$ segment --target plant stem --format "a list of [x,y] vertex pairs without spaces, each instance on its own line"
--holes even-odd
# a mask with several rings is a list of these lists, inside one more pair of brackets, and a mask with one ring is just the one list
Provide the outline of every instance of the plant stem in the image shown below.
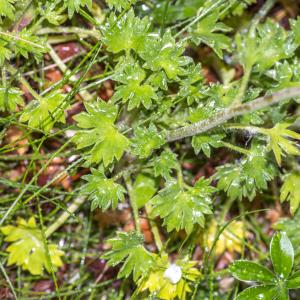
[[[47,44],[47,45],[49,49],[49,54],[53,60],[57,65],[62,72],[68,75],[70,74],[70,72],[67,67],[57,54],[50,44]],[[86,100],[90,100],[93,98],[91,94],[87,91],[80,91],[78,92],[82,99]],[[77,79],[74,74],[70,77],[70,81],[75,82],[77,81]]]
[[232,106],[221,111],[212,117],[208,119],[197,122],[191,125],[186,126],[167,132],[167,141],[170,142],[182,139],[188,137],[203,133],[220,125],[231,119],[242,115],[251,113],[258,110],[265,108],[280,102],[300,95],[300,87],[294,87],[290,88],[287,88],[277,92],[272,95],[267,95],[246,103]]
[[[157,248],[159,251],[161,250],[163,245],[161,240],[160,235],[158,228],[156,224],[153,220],[150,220],[151,231],[152,231]],[[150,204],[148,202],[145,206],[146,212],[148,216],[152,214],[151,213],[152,208]]]
[[132,208],[135,225],[136,230],[140,233],[141,232],[140,228],[140,224],[138,212],[138,208],[136,200],[133,192],[132,183],[130,177],[130,175],[128,175],[124,177],[125,183],[128,191],[130,203]]
[[248,150],[232,144],[222,141],[223,142],[221,142],[223,146],[228,148],[234,151],[239,152],[246,155],[250,155],[251,152]]
[[52,224],[46,229],[45,234],[45,235],[47,238],[61,226],[62,226],[69,217],[73,215],[73,214],[81,205],[86,199],[86,197],[83,196],[76,198],[74,201],[64,213],[62,213],[60,217]]

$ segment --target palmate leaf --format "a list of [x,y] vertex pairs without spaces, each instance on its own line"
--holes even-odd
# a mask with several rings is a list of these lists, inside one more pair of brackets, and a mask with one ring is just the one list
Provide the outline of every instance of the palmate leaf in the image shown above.
[[153,206],[153,216],[159,216],[164,220],[163,225],[167,226],[169,232],[175,229],[178,231],[184,229],[189,234],[193,231],[194,225],[198,224],[203,228],[205,221],[205,215],[213,213],[212,212],[210,207],[212,194],[217,190],[211,186],[209,180],[201,179],[196,182],[195,186],[185,191],[179,186],[177,182],[172,181],[168,182],[167,186],[162,190],[150,201]]
[[275,156],[277,162],[280,167],[282,160],[282,156],[286,153],[292,155],[300,155],[300,151],[295,142],[286,138],[292,138],[296,140],[300,140],[300,134],[288,129],[286,129],[292,125],[289,123],[278,123],[272,128],[268,129],[262,128],[258,128],[257,131],[268,136],[268,146],[269,150],[272,150]]
[[300,285],[300,272],[292,273],[294,262],[294,250],[290,241],[285,232],[276,232],[273,236],[270,245],[270,254],[275,274],[266,268],[254,262],[244,260],[236,261],[230,265],[230,271],[235,278],[242,281],[251,282],[257,282],[263,285],[260,285],[251,287],[241,292],[235,299],[242,300],[258,299],[275,300],[288,300],[289,296],[288,289],[298,288]]
[[153,71],[158,71],[163,70],[166,74],[169,79],[176,79],[180,75],[185,75],[186,71],[184,67],[185,66],[192,62],[192,58],[182,55],[185,49],[183,45],[176,43],[175,39],[172,36],[170,31],[167,31],[162,38],[158,35],[149,35],[145,41],[143,46],[139,50],[139,55],[145,60],[144,67]]
[[7,17],[12,20],[14,20],[15,16],[14,11],[15,13],[14,3],[15,5],[16,0],[0,0],[0,20],[2,16],[3,17]]
[[[116,101],[122,99],[123,103],[128,102],[128,110],[138,107],[142,104],[146,109],[150,108],[153,100],[156,101],[158,100],[158,96],[156,94],[156,90],[153,86],[148,83],[144,81],[146,77],[146,72],[139,66],[138,62],[134,62],[132,59],[126,58],[126,62],[122,60],[121,63],[122,67],[118,74],[113,77],[114,80],[119,82],[123,84],[123,85],[117,87],[115,92],[113,96],[113,100]],[[125,63],[125,67],[123,66]]]
[[191,33],[191,37],[193,42],[197,44],[203,43],[212,48],[219,57],[222,58],[224,50],[230,50],[231,46],[231,39],[223,33],[231,31],[231,28],[221,22],[218,22],[219,17],[219,13],[220,12],[216,11],[208,15],[202,19],[198,22],[196,28],[192,29],[190,33]]
[[233,199],[241,199],[244,197],[248,197],[251,201],[256,194],[257,189],[259,191],[263,190],[267,188],[267,182],[273,179],[274,175],[274,168],[268,164],[265,158],[256,154],[252,156],[242,159],[241,161],[234,164],[226,164],[217,168],[217,172],[214,176],[218,181],[217,185],[218,189],[226,191],[228,196]]
[[136,232],[131,232],[127,233],[123,232],[117,232],[117,237],[107,241],[112,245],[112,250],[105,253],[101,258],[107,259],[109,265],[114,266],[118,265],[119,263],[123,263],[122,267],[118,274],[118,278],[128,278],[131,273],[133,273],[133,278],[135,282],[142,276],[146,276],[154,260],[153,255],[144,248],[143,243],[143,236]]
[[280,197],[281,202],[288,201],[290,202],[290,209],[292,214],[294,214],[298,208],[300,203],[300,174],[296,172],[291,172],[293,173],[287,174],[284,178],[284,182],[281,188],[281,192]]
[[88,155],[87,160],[88,164],[104,162],[103,163],[105,167],[112,163],[115,159],[119,160],[122,156],[124,152],[129,146],[129,142],[127,138],[118,131],[114,124],[118,113],[117,107],[110,103],[107,103],[103,101],[99,101],[94,103],[85,103],[85,107],[87,111],[79,114],[73,118],[79,123],[77,125],[82,129],[77,131],[73,139],[76,144],[78,149],[90,148],[86,150]]
[[118,21],[116,14],[112,14],[108,17],[107,22],[102,28],[103,37],[102,39],[108,50],[114,53],[118,53],[122,51],[126,51],[127,52],[131,50],[138,51],[143,45],[147,35],[147,33],[151,23],[150,23],[148,18],[141,19],[135,16],[132,9],[127,13]]
[[151,124],[148,128],[141,127],[137,127],[134,132],[134,136],[131,141],[133,149],[132,150],[133,154],[138,156],[140,158],[146,158],[150,156],[152,154],[153,150],[158,149],[163,145],[165,144],[165,137],[163,133],[162,132],[158,132],[155,126],[156,125]]
[[[17,226],[8,225],[8,226],[1,227],[1,232],[6,236],[4,241],[12,243],[5,250],[9,252],[8,261],[8,266],[15,264],[22,267],[23,270],[27,270],[34,275],[42,275],[44,267],[50,274],[51,270],[51,266],[48,259],[47,254],[43,240],[41,231],[37,228],[35,220],[32,216],[28,221],[28,222],[21,218],[17,220]],[[57,245],[53,244],[48,244],[48,248],[51,261],[53,267],[55,268],[62,266],[61,256],[65,253],[58,249]]]
[[107,210],[110,206],[114,209],[117,207],[118,201],[124,201],[124,194],[126,191],[123,186],[117,183],[112,179],[107,179],[103,172],[92,168],[91,173],[93,174],[85,175],[82,178],[88,182],[84,187],[82,191],[88,194],[92,201],[91,207],[92,211],[98,207],[102,209],[103,211]]
[[51,130],[56,122],[65,123],[65,114],[64,109],[68,108],[64,106],[65,94],[64,96],[60,91],[56,91],[38,100],[32,100],[24,109],[20,119],[21,122],[28,122],[28,127],[35,128],[47,131]]
[[20,89],[11,87],[7,88],[4,87],[0,85],[0,111],[7,111],[11,112],[16,111],[17,105],[22,106],[24,105],[24,101],[22,97],[22,93]]

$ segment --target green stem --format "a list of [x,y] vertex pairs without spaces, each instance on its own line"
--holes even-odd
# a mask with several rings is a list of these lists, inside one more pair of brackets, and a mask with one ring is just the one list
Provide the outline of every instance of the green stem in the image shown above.
[[[157,248],[159,251],[161,250],[163,245],[161,240],[160,235],[158,228],[156,224],[153,220],[150,220],[151,231],[152,231]],[[152,208],[150,204],[148,202],[145,206],[146,212],[149,217],[151,214]]]
[[136,230],[140,233],[141,231],[140,227],[140,223],[137,204],[136,199],[133,192],[132,184],[131,180],[130,175],[128,175],[124,177],[125,182],[128,192],[130,203],[132,208],[135,225]]
[[52,224],[46,229],[45,234],[45,235],[47,238],[60,227],[62,226],[69,217],[73,215],[76,210],[85,202],[86,199],[87,198],[82,196],[75,199],[64,213],[62,213],[60,217]]
[[[49,49],[49,54],[53,60],[64,74],[69,75],[70,73],[70,71],[64,63],[57,54],[50,44],[47,44],[47,45]],[[78,90],[80,91],[78,92],[82,99],[86,100],[90,100],[94,97],[87,91],[82,91]],[[70,81],[75,82],[77,81],[77,79],[74,74],[71,76],[70,77]]]
[[221,142],[223,146],[228,148],[234,151],[239,152],[246,155],[250,155],[252,153],[248,150],[235,145],[222,141],[223,142]]

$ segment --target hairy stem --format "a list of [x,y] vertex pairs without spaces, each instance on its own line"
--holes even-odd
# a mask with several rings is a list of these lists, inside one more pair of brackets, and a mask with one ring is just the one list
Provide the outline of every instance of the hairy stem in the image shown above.
[[232,106],[221,111],[212,117],[208,119],[197,122],[191,125],[185,126],[171,131],[167,133],[167,141],[170,142],[182,139],[188,137],[203,133],[216,127],[226,122],[231,119],[242,115],[251,113],[258,110],[265,108],[280,102],[300,95],[300,87],[293,87],[284,89],[272,95],[263,96],[256,99],[247,103],[238,105]]

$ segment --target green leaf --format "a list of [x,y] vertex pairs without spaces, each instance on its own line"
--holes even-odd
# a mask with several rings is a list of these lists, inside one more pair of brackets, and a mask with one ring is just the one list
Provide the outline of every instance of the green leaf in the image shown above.
[[124,201],[124,194],[127,191],[119,184],[115,183],[113,179],[106,178],[103,172],[92,168],[91,170],[92,174],[86,175],[82,177],[88,183],[83,187],[83,192],[89,194],[92,200],[91,209],[93,210],[98,207],[102,209],[103,211],[107,210],[110,206],[114,209],[117,207],[118,201]]
[[83,7],[87,7],[90,11],[92,8],[92,0],[64,0],[64,2],[68,10],[68,15],[70,19],[72,18],[75,12],[79,12],[80,8]]
[[298,270],[289,277],[287,283],[287,288],[290,289],[299,289],[300,287],[300,270]]
[[105,0],[109,7],[111,9],[115,8],[116,10],[120,12],[121,11],[124,9],[128,8],[129,6],[134,4],[134,1],[128,0]]
[[117,116],[117,107],[110,103],[107,103],[103,101],[99,101],[94,103],[85,103],[85,107],[87,111],[79,114],[74,117],[75,121],[77,121],[79,127],[83,129],[78,131],[77,132],[72,140],[77,144],[77,149],[81,149],[89,147],[87,150],[88,158],[87,156],[88,163],[98,163],[103,162],[105,167],[112,163],[115,159],[119,160],[122,156],[124,152],[129,146],[129,142],[127,138],[118,131],[114,124]]
[[196,154],[199,154],[202,150],[206,156],[210,158],[211,152],[211,147],[217,148],[222,146],[222,139],[226,136],[223,134],[215,134],[207,135],[209,134],[205,134],[201,135],[193,136],[192,141],[192,145]]
[[47,49],[44,43],[44,40],[42,39],[38,36],[33,34],[31,31],[24,28],[23,30],[18,33],[12,41],[14,41],[15,45],[14,49],[16,54],[22,55],[26,60],[29,56],[29,54],[33,55],[33,56],[37,61],[41,59],[43,55],[43,54],[47,52]]
[[[17,0],[0,0],[0,9],[1,7],[0,13],[0,17],[8,17],[9,19],[14,20],[15,18],[15,10],[14,5],[16,1]],[[0,19],[1,21],[1,18]]]
[[274,229],[286,232],[289,238],[292,243],[295,253],[295,263],[299,264],[300,260],[300,234],[299,236],[300,228],[300,210],[298,210],[294,217],[295,218],[282,218],[275,224],[273,226]]
[[212,48],[221,59],[223,56],[223,51],[225,50],[229,51],[231,47],[231,39],[222,33],[231,31],[231,28],[221,22],[218,22],[219,17],[219,13],[220,12],[216,11],[208,15],[200,20],[197,24],[196,28],[191,30],[191,37],[193,42],[197,44],[203,43]]
[[153,150],[158,149],[163,145],[165,144],[165,137],[163,133],[162,132],[158,132],[155,126],[156,125],[151,124],[148,129],[143,127],[137,127],[134,131],[134,136],[131,141],[132,141],[132,145],[133,149],[132,150],[133,154],[138,156],[140,158],[146,158],[150,156],[152,154]]
[[131,232],[127,233],[121,232],[117,232],[117,237],[107,241],[112,245],[112,250],[109,251],[102,256],[102,258],[107,259],[110,266],[115,266],[120,263],[124,263],[120,271],[119,270],[118,278],[128,278],[131,273],[133,273],[133,278],[135,282],[142,276],[145,276],[148,272],[153,262],[153,255],[144,248],[143,243],[143,236],[136,232]]
[[172,169],[176,169],[178,166],[178,162],[176,158],[176,154],[174,153],[170,150],[165,150],[159,155],[161,156],[156,156],[154,159],[154,174],[157,178],[157,176],[161,176],[165,178],[165,179],[169,179],[170,178],[170,174]]
[[23,106],[24,105],[24,101],[22,97],[22,93],[20,89],[12,87],[6,88],[0,85],[0,111],[9,111],[11,112],[16,111],[18,105]]
[[282,160],[282,156],[286,153],[292,155],[300,155],[300,151],[297,147],[295,142],[287,139],[287,137],[294,138],[292,139],[300,140],[300,134],[288,129],[286,129],[292,125],[289,123],[278,123],[272,128],[268,129],[262,128],[258,128],[258,131],[268,136],[269,140],[268,145],[269,150],[272,150],[275,156],[277,162],[280,167]]
[[265,283],[274,283],[276,280],[276,276],[268,269],[261,265],[251,261],[243,260],[238,260],[240,261],[236,261],[230,265],[230,270],[232,275],[237,279],[241,281],[245,281],[247,282],[249,281]]
[[281,202],[288,201],[290,202],[290,209],[292,214],[294,214],[298,208],[300,203],[300,173],[296,172],[291,172],[293,173],[287,174],[284,178],[284,182],[281,188],[280,200]]
[[291,57],[294,52],[297,48],[290,34],[289,34],[276,22],[268,20],[263,24],[257,26],[257,31],[253,34],[238,34],[236,37],[237,51],[240,61],[246,70],[250,70],[254,65],[257,72],[261,72],[266,70],[273,66],[277,61]]
[[217,168],[217,172],[214,176],[218,181],[217,187],[221,190],[224,190],[230,198],[234,199],[238,199],[242,200],[243,197],[247,197],[251,200],[255,197],[257,189],[259,191],[267,189],[267,185],[268,181],[272,180],[274,176],[274,170],[272,166],[268,164],[266,160],[263,156],[259,156],[257,153],[253,153],[254,155],[249,156],[234,164],[226,164]]
[[277,290],[276,286],[272,285],[259,285],[261,286],[257,286],[251,287],[246,289],[238,295],[235,299],[236,300],[275,300],[277,295]]
[[155,182],[155,180],[149,176],[143,174],[139,174],[136,179],[133,185],[133,196],[139,208],[143,207],[153,196],[157,190]]
[[116,53],[123,51],[127,52],[131,50],[138,51],[143,45],[145,41],[150,24],[149,19],[145,17],[146,18],[141,19],[135,16],[133,11],[131,8],[130,11],[123,16],[119,21],[118,18],[115,14],[112,14],[108,17],[107,22],[102,28],[103,38],[102,37],[103,43],[107,45],[107,50]]
[[165,188],[160,191],[158,195],[151,199],[151,203],[153,207],[152,215],[161,217],[164,221],[162,225],[166,225],[169,232],[175,229],[178,231],[184,229],[189,234],[191,233],[195,224],[199,224],[203,228],[205,220],[204,215],[212,213],[210,206],[211,204],[211,198],[216,189],[210,185],[210,181],[202,178],[197,181],[194,187],[191,187],[186,191],[178,185],[178,183],[173,181],[169,182]]
[[28,127],[34,128],[41,129],[45,131],[50,131],[53,127],[56,122],[65,123],[65,116],[64,109],[67,109],[69,107],[65,107],[65,95],[58,91],[56,91],[38,100],[32,100],[24,109],[20,119],[21,122],[28,122]]
[[146,76],[146,72],[139,66],[138,62],[134,62],[133,60],[126,58],[126,64],[123,60],[121,65],[125,64],[125,67],[122,67],[118,74],[112,78],[117,81],[122,83],[123,85],[117,87],[115,92],[113,96],[113,100],[116,101],[122,99],[123,103],[128,102],[128,110],[138,107],[143,104],[146,109],[150,108],[152,104],[152,100],[158,101],[158,97],[155,91],[156,89],[145,81]]
[[191,58],[186,56],[182,56],[185,48],[182,44],[177,44],[174,38],[168,30],[162,38],[158,35],[149,35],[145,41],[143,47],[139,51],[140,56],[145,60],[143,67],[150,69],[155,72],[161,70],[165,72],[169,79],[177,79],[177,76],[187,74],[183,67],[187,65],[192,62]]
[[[42,275],[44,267],[51,274],[51,266],[49,262],[42,236],[42,232],[37,228],[35,220],[32,216],[27,222],[23,219],[19,218],[17,221],[17,226],[8,225],[8,226],[1,227],[1,232],[6,236],[4,240],[11,243],[6,250],[9,254],[7,263],[9,267],[14,264],[22,267],[23,270],[27,270],[34,275]],[[58,249],[57,245],[53,244],[47,244],[52,265],[55,270],[63,264],[60,257],[65,253]]]
[[204,85],[203,80],[203,76],[201,68],[202,67],[198,64],[199,65],[191,65],[187,66],[187,77],[186,77],[180,81],[180,89],[178,95],[179,97],[183,97],[187,99],[188,106],[195,102],[198,102],[204,97],[202,91]]
[[288,237],[285,232],[278,232],[273,235],[273,237],[270,246],[270,255],[271,257],[274,270],[279,276],[281,278],[288,278],[288,277],[292,270],[294,261],[294,250],[292,245]]
[[[7,48],[8,44],[9,43],[3,40],[0,40],[0,65],[1,67],[4,63],[4,61],[10,59],[12,54],[11,50]],[[0,6],[1,8],[1,3]]]
[[233,6],[232,10],[231,10],[233,15],[241,16],[246,8],[250,5],[256,3],[256,0],[245,0],[241,2],[236,2]]

